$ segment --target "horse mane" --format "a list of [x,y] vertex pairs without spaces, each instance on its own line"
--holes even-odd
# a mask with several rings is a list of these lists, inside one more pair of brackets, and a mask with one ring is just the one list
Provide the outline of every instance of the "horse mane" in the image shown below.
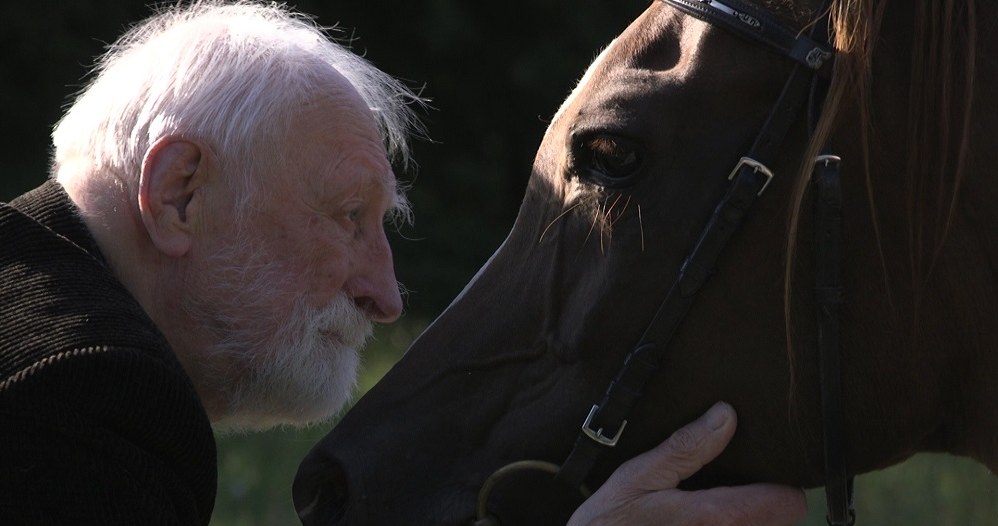
[[[966,176],[970,147],[977,40],[977,11],[975,0],[931,0],[898,6],[911,11],[910,77],[907,86],[898,86],[899,91],[907,88],[907,137],[889,137],[889,140],[902,140],[906,153],[901,181],[908,232],[907,246],[914,315],[912,322],[916,326],[922,287],[928,281],[947,236],[956,209],[961,186]],[[794,368],[792,309],[793,277],[802,212],[805,204],[813,159],[848,117],[850,129],[843,132],[859,137],[862,150],[862,160],[848,160],[851,166],[861,166],[870,210],[889,302],[893,305],[891,279],[887,271],[871,167],[871,153],[876,149],[872,110],[873,61],[889,2],[872,0],[833,0],[830,7],[829,22],[836,54],[833,74],[819,120],[804,153],[791,198],[784,282],[784,313],[792,380]]]

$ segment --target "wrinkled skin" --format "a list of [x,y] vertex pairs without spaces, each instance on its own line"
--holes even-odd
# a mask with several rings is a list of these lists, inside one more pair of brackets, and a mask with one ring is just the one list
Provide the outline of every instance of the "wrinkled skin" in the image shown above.
[[[726,187],[726,177],[762,125],[792,66],[788,60],[655,1],[597,60],[553,120],[538,151],[524,202],[511,234],[477,276],[376,387],[369,392],[303,462],[295,487],[296,507],[311,524],[465,524],[474,515],[476,494],[489,474],[511,462],[528,458],[560,463],[567,457],[583,420],[641,334]],[[634,410],[620,444],[600,459],[587,482],[595,488],[623,461],[649,449],[719,400],[730,401],[740,415],[737,435],[721,456],[688,481],[689,488],[760,481],[802,486],[822,484],[821,429],[810,285],[813,279],[809,235],[801,235],[793,309],[793,348],[788,351],[783,296],[788,200],[808,134],[801,118],[785,143],[786,156],[771,167],[778,175],[727,249],[670,346],[665,362]],[[959,386],[959,374],[998,368],[988,361],[971,364],[956,352],[995,349],[996,335],[979,331],[971,342],[956,317],[966,276],[931,283],[924,291],[925,322],[913,337],[912,291],[886,276],[909,264],[904,223],[892,219],[893,201],[883,200],[875,229],[863,179],[849,159],[863,158],[855,129],[834,134],[832,142],[844,160],[846,216],[845,277],[851,296],[842,320],[848,455],[852,471],[861,472],[893,464],[920,450],[944,450],[973,456],[995,468],[996,431],[991,423],[979,425],[977,439],[969,438],[960,423],[993,412],[994,395]],[[958,262],[974,261],[974,323],[982,328],[981,312],[996,312],[995,246],[973,237],[982,225],[998,226],[998,216],[974,205],[998,196],[993,184],[969,177],[971,219],[957,220],[950,234],[957,248],[941,255],[939,273],[971,273]],[[506,524],[563,524],[581,500],[541,474],[519,474],[496,489],[487,507]],[[635,171],[616,187],[593,175],[592,139],[602,133],[633,142],[640,157]],[[902,105],[888,82],[875,85],[876,125],[885,137],[903,133]],[[885,41],[875,63],[888,78],[902,77],[909,35],[886,24]],[[874,193],[890,197],[900,152],[884,146],[871,157],[872,172],[886,175],[872,184]],[[992,118],[982,135],[997,137]],[[971,162],[994,160],[990,150]],[[801,231],[811,228],[805,213]]]

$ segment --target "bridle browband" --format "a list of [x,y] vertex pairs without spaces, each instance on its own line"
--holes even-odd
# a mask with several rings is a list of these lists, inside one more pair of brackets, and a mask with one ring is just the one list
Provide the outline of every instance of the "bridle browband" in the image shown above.
[[[651,321],[600,400],[589,411],[573,449],[554,477],[571,488],[584,488],[584,482],[601,453],[617,444],[627,424],[627,417],[666,355],[667,347],[695,299],[697,293],[712,274],[719,257],[756,200],[763,194],[774,175],[769,168],[791,127],[806,106],[811,117],[819,113],[830,76],[833,55],[828,36],[828,0],[824,2],[808,36],[792,30],[771,15],[741,0],[660,0],[686,13],[752,41],[763,44],[796,62],[781,93],[749,151],[736,164],[728,177],[730,184]],[[838,325],[838,307],[842,303],[841,264],[841,195],[837,157],[824,152],[816,160],[812,179],[817,186],[816,199],[816,292],[825,467],[825,483],[829,526],[851,526],[856,518],[852,503],[852,480],[845,460]],[[485,504],[500,472],[510,472],[507,465],[490,478],[489,489],[479,494],[478,526],[499,524],[497,519],[485,512]],[[523,461],[509,465],[524,466]]]

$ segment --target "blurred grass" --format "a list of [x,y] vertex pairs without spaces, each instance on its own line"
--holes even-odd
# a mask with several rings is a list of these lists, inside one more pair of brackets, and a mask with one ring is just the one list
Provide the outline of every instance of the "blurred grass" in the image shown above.
[[[981,465],[968,459],[938,454],[922,454],[892,468],[858,477],[856,483],[857,526],[882,526],[903,524],[907,526],[973,526],[998,525],[998,477],[993,476]],[[215,512],[210,526],[298,526],[291,499],[291,486],[298,464],[312,446],[332,427],[332,422],[303,430],[285,429],[256,434],[221,437],[218,444],[219,484]],[[366,364],[358,391],[364,392],[383,376],[426,323],[418,320],[407,320],[388,327],[379,327],[375,340],[365,353]],[[825,508],[823,491],[819,489],[808,491],[809,515],[803,526],[825,526]]]

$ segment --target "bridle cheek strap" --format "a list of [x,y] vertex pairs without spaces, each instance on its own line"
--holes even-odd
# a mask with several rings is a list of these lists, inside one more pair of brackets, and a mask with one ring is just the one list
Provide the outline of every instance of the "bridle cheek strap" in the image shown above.
[[[728,177],[731,183],[681,268],[679,273],[637,344],[627,356],[616,378],[608,387],[603,399],[592,408],[571,453],[556,478],[574,488],[584,481],[603,450],[616,444],[625,425],[628,413],[644,391],[645,385],[664,358],[668,346],[702,286],[715,271],[718,259],[752,206],[768,186],[774,175],[767,166],[775,158],[791,127],[808,101],[815,75],[814,71],[797,64],[793,69],[767,119],[747,154],[738,161]],[[665,0],[672,4],[680,0]]]
[[628,354],[615,379],[610,383],[602,400],[591,409],[573,449],[555,478],[572,487],[576,487],[584,482],[600,454],[607,448],[615,446],[627,423],[627,416],[664,358],[668,344],[692,305],[697,293],[713,272],[720,254],[738,228],[752,204],[756,201],[770,180],[771,174],[746,163],[744,158],[733,172],[733,182],[725,196],[717,206],[694,249],[684,262],[676,279],[638,344]]
[[[617,444],[627,424],[627,417],[664,359],[667,347],[692,304],[698,291],[714,271],[721,253],[773,176],[767,165],[773,161],[803,106],[807,104],[812,113],[819,112],[830,67],[827,28],[827,4],[821,8],[821,17],[813,24],[810,38],[791,33],[770,16],[739,0],[662,0],[682,11],[774,48],[797,62],[768,118],[748,153],[739,160],[729,176],[732,183],[712,215],[648,326],[599,402],[592,406],[573,448],[555,478],[571,487],[579,487],[585,482],[601,453]],[[841,197],[837,157],[825,155],[818,158],[814,178],[818,187],[818,272],[816,290],[819,315],[819,344],[826,473],[825,478],[830,526],[850,526],[855,518],[852,502],[852,479],[846,470],[839,358],[838,311],[842,296],[841,271]],[[812,48],[801,60],[797,49]],[[807,54],[819,57],[821,61],[807,60]]]
[[827,521],[830,526],[851,526],[855,521],[855,511],[853,505],[853,479],[848,472],[845,452],[844,419],[839,321],[839,309],[845,299],[841,268],[842,254],[842,195],[839,168],[840,159],[832,155],[821,155],[816,160],[811,182],[815,187],[815,246],[816,254],[815,298],[818,324],[817,342],[818,346],[824,446],[825,489],[828,512]]

